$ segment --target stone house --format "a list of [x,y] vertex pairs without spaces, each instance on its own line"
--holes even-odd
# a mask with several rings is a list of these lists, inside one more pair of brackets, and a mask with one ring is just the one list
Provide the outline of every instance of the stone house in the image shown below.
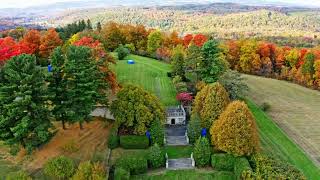
[[169,107],[166,109],[166,114],[167,118],[166,123],[168,125],[185,125],[186,123],[186,112],[183,106],[181,105],[177,106]]

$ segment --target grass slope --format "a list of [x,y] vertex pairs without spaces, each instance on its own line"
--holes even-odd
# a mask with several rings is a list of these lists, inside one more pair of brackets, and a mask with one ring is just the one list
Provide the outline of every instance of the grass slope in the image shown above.
[[[175,98],[176,94],[176,91],[169,77],[167,77],[167,72],[171,72],[171,65],[163,63],[154,59],[139,56],[135,55],[128,55],[125,60],[117,61],[117,65],[113,66],[117,75],[117,78],[120,83],[129,83],[142,86],[145,89],[151,92],[160,98],[161,102],[166,106],[177,105],[177,102]],[[131,65],[127,64],[127,59],[131,59],[135,60],[135,64]]]
[[[253,99],[255,102],[260,103],[267,102],[271,104],[271,109],[268,113],[274,118],[272,119],[255,104],[251,99],[247,100],[247,104],[253,113],[257,121],[262,147],[264,151],[288,162],[294,165],[302,171],[308,179],[317,179],[320,175],[320,170],[303,150],[286,135],[288,134],[284,131],[274,122],[275,118],[279,118],[279,114],[286,114],[287,118],[283,120],[291,121],[303,114],[309,117],[308,112],[313,108],[311,104],[314,100],[314,94],[309,92],[311,90],[292,84],[285,82],[253,76],[246,76],[250,90],[249,97]],[[290,107],[283,105],[284,102],[288,103],[292,106],[294,106],[305,97],[304,106],[300,105],[302,110],[296,112],[294,111],[290,111]],[[301,119],[301,120],[305,126],[312,126],[308,120],[309,119]],[[291,97],[291,94],[296,91],[297,95]],[[291,125],[295,125],[293,121]]]
[[278,80],[254,76],[245,75],[246,81],[250,89],[249,97],[260,106],[263,103],[267,103],[271,105],[271,109],[267,113],[276,123],[279,127],[285,131],[287,135],[295,141],[304,151],[308,153],[311,158],[320,166],[320,125],[319,121],[320,113],[320,92],[303,87],[296,84]]

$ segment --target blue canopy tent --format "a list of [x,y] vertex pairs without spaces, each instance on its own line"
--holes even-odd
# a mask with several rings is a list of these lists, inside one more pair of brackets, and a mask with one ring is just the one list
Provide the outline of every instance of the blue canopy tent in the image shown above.
[[133,60],[128,60],[127,63],[130,64],[135,64],[135,61]]

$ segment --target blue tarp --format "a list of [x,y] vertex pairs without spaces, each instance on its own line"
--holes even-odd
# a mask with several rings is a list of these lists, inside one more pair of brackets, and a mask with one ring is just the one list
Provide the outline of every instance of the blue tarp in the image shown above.
[[135,61],[133,60],[128,60],[127,63],[130,64],[135,64]]

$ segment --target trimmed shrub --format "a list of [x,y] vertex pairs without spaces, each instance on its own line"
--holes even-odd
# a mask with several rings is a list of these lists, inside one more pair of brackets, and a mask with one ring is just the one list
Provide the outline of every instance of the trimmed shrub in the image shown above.
[[79,165],[77,170],[75,174],[72,178],[74,180],[86,180],[91,179],[98,180],[102,180],[106,179],[106,173],[102,164],[98,163],[95,163],[93,164],[89,161],[85,161],[87,162],[81,162]]
[[164,144],[164,125],[158,120],[156,120],[152,122],[150,130],[151,136],[151,143],[154,144],[158,144],[159,146],[163,146]]
[[192,144],[194,144],[197,139],[201,136],[201,123],[200,118],[198,114],[194,114],[196,115],[192,115],[191,119],[187,126],[187,130],[189,139],[189,142]]
[[149,163],[152,168],[156,168],[163,167],[165,163],[165,157],[163,152],[159,146],[158,144],[154,144],[154,146],[153,146],[149,149],[148,160]]
[[252,165],[254,171],[254,175],[256,179],[288,179],[305,180],[306,178],[301,171],[300,171],[294,167],[286,163],[276,159],[264,155],[258,154],[254,154],[251,159]]
[[69,158],[62,156],[58,157],[56,157],[51,159],[45,164],[44,169],[44,173],[49,176],[57,178],[67,178],[71,177],[74,173],[75,168],[74,166],[74,162]]
[[117,127],[112,127],[112,128],[109,135],[108,142],[108,146],[110,149],[114,149],[118,147],[119,146],[119,142],[118,129]]
[[136,155],[131,155],[129,156],[125,156],[117,160],[115,166],[116,168],[120,168],[119,167],[130,172],[130,175],[133,175],[142,174],[146,172],[147,172],[148,165],[147,160],[146,158]]
[[232,154],[236,156],[251,155],[259,150],[259,139],[256,124],[253,116],[246,104],[243,102],[237,101],[233,101],[235,102],[230,103],[224,112],[220,116],[218,120],[213,124],[210,130],[210,134],[213,135],[211,139],[216,149]]
[[264,102],[264,104],[263,102],[260,108],[265,112],[269,111],[271,107],[272,106],[268,103]]
[[211,159],[211,164],[213,168],[220,171],[220,170],[225,171],[233,171],[234,168],[235,158],[234,156],[230,154],[220,153],[218,154],[212,154]]
[[234,173],[237,180],[248,179],[252,177],[253,173],[252,169],[247,158],[245,157],[238,157],[235,159],[234,166]]
[[120,136],[120,146],[126,149],[144,149],[148,148],[149,144],[149,141],[147,137],[145,136]]
[[201,126],[205,128],[209,129],[214,121],[217,119],[227,106],[228,105],[230,101],[228,93],[226,91],[222,85],[218,83],[213,83],[215,84],[211,84],[207,85],[199,92],[197,94],[194,101],[194,106],[192,112],[193,115],[198,114],[200,115],[201,122]]
[[7,175],[5,179],[8,180],[32,180],[32,179],[26,172],[22,171],[18,171],[16,172],[11,172]]
[[114,180],[128,180],[130,179],[130,175],[129,171],[126,170],[120,167],[117,167],[114,172]]
[[210,161],[210,157],[211,153],[209,142],[207,138],[205,137],[200,137],[197,141],[196,143],[193,151],[194,155],[194,159],[196,164],[196,166],[202,167],[208,165]]
[[118,59],[121,60],[122,60],[131,53],[129,51],[127,48],[125,48],[122,44],[120,45],[119,46],[115,51],[116,51],[118,55]]

